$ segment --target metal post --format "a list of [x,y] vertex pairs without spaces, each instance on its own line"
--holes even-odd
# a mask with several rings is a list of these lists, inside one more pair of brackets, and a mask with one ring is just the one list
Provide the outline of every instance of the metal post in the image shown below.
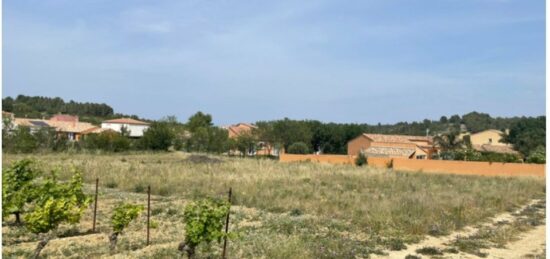
[[226,219],[225,230],[224,242],[223,247],[222,259],[225,259],[226,257],[227,238],[228,229],[229,223],[230,210],[231,204],[232,190],[231,186],[228,193],[228,199],[230,207],[227,213]]
[[96,219],[97,209],[98,191],[98,184],[99,180],[100,179],[96,178],[95,193],[94,205],[93,220],[93,225],[92,232],[96,232]]
[[148,189],[148,193],[147,210],[147,240],[146,245],[148,246],[150,243],[150,200],[151,188],[149,184]]

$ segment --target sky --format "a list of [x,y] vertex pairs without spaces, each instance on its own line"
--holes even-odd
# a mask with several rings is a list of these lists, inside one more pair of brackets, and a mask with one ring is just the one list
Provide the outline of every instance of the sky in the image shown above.
[[545,115],[545,1],[538,0],[450,0],[274,1],[162,0],[150,1],[128,0],[3,0],[3,40],[2,97],[21,94],[60,97],[66,100],[107,103],[117,112],[153,119],[174,115],[182,122],[198,110],[212,114],[215,123],[221,125],[283,118],[320,120],[325,122],[388,123],[437,119],[443,115],[463,114],[474,110],[497,116]]

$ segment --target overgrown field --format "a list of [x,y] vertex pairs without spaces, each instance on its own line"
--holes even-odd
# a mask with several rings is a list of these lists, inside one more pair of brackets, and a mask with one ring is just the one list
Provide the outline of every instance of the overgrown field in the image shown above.
[[[36,159],[45,170],[56,167],[62,167],[61,178],[68,177],[70,168],[74,166],[82,169],[88,191],[91,195],[96,176],[100,178],[99,217],[99,234],[87,234],[91,228],[92,208],[88,210],[79,226],[64,226],[61,230],[62,239],[52,240],[41,254],[45,256],[85,257],[115,256],[154,257],[172,257],[178,255],[177,246],[183,239],[183,207],[191,200],[204,197],[224,197],[229,187],[233,188],[233,203],[230,230],[237,236],[229,242],[229,258],[343,258],[366,257],[370,254],[403,248],[407,243],[417,242],[427,235],[444,235],[468,225],[477,224],[501,212],[514,210],[536,198],[543,198],[545,193],[545,179],[486,177],[406,173],[363,167],[342,166],[307,163],[281,163],[277,161],[218,157],[202,158],[180,153],[97,155],[86,154],[16,155],[4,154],[3,167],[18,159],[29,157]],[[144,215],[121,236],[117,252],[110,254],[108,240],[110,214],[114,205],[121,201],[146,203],[147,185],[151,185],[154,196],[152,200],[152,246],[145,247],[145,220]],[[28,233],[24,228],[11,225],[13,217],[3,224],[3,257],[29,256],[35,248],[38,237]],[[213,243],[211,247],[201,247],[197,257],[219,257],[221,244]]]

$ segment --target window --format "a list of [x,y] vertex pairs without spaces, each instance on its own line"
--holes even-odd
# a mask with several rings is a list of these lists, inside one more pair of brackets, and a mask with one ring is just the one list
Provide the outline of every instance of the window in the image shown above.
[[489,144],[492,144],[492,138],[487,139],[489,140]]
[[426,155],[418,155],[417,154],[416,159],[426,159]]

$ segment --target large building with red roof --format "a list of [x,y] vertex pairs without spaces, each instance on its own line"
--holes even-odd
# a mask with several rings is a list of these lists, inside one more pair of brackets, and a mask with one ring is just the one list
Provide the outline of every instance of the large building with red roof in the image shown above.
[[404,157],[414,159],[430,159],[436,151],[432,137],[428,136],[389,135],[379,134],[363,134],[348,142],[348,155],[355,155],[362,153],[368,156],[381,157]]

